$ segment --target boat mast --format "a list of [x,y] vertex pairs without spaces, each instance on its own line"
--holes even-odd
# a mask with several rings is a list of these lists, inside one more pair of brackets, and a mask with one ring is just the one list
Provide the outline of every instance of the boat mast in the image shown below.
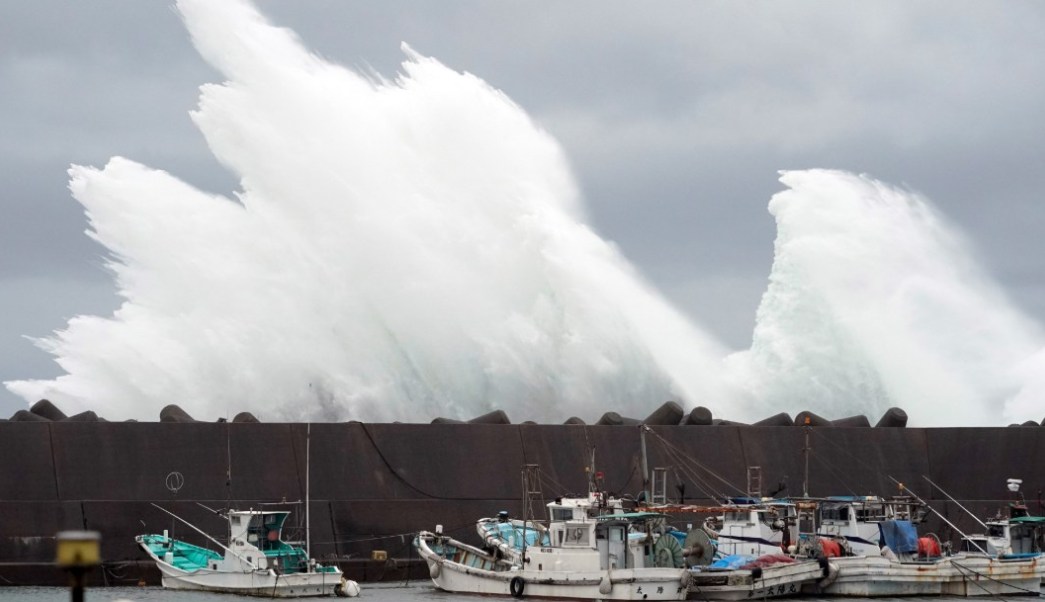
[[306,475],[305,510],[305,525],[306,547],[306,556],[308,560],[308,572],[312,572],[312,559],[310,551],[310,456],[310,431],[311,423],[308,421],[306,432]]
[[227,459],[226,476],[227,477],[226,484],[227,503],[226,504],[227,509],[231,511],[232,507],[231,500],[232,495],[231,486],[231,422],[230,424],[226,418]]
[[527,525],[529,514],[530,503],[529,496],[529,465],[525,465],[522,474],[522,500],[523,508],[521,560],[521,568],[525,568],[527,547],[526,545]]
[[805,429],[804,462],[803,496],[808,499],[809,495],[808,489],[809,473],[809,453],[811,450],[809,439],[810,426],[806,426]]
[[652,503],[651,493],[649,490],[649,475],[647,457],[647,452],[645,435],[649,427],[644,424],[640,426],[640,441],[642,466],[643,492],[647,506]]

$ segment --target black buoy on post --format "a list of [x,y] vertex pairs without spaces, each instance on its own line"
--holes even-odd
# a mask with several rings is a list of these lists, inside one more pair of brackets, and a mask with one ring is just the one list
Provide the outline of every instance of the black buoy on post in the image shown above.
[[58,533],[56,537],[56,565],[70,575],[71,601],[76,602],[84,602],[85,575],[92,569],[100,564],[100,533],[93,531],[64,531]]

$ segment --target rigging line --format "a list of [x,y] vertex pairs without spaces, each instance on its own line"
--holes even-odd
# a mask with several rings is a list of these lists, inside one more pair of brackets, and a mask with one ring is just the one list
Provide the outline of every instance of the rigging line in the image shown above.
[[843,475],[833,468],[821,457],[815,453],[812,453],[813,458],[832,475],[841,482],[843,487],[853,496],[858,496],[858,495],[849,484]]
[[666,453],[670,457],[688,478],[696,484],[701,493],[710,499],[719,502],[720,493],[714,492],[712,487],[693,470],[689,467],[685,465],[685,457],[679,457],[677,453],[667,448]]
[[680,456],[674,450],[668,449],[664,449],[665,453],[673,463],[673,468],[681,468],[682,472],[692,481],[696,484],[701,493],[713,500],[718,501],[718,495],[714,492],[712,487],[694,471],[689,467],[685,465],[685,458]]
[[619,492],[623,490],[634,480],[634,476],[638,468],[635,464],[632,464],[631,472],[629,474],[627,478],[621,486],[616,488],[607,487],[606,490],[608,492],[615,493]]
[[743,496],[744,492],[735,485],[727,480],[705,465],[693,458],[684,450],[674,445],[662,436],[651,429],[646,432],[652,433],[665,448],[673,451],[686,461],[694,465],[735,492],[739,495]]
[[832,446],[869,471],[881,473],[883,468],[880,466],[873,466],[868,463],[843,446],[831,440],[824,435],[817,432],[817,428],[810,428],[809,431],[820,437],[820,441],[825,442]]
[[706,496],[718,503],[729,496],[720,491],[715,491],[715,488],[695,470],[691,467],[687,467],[685,463],[688,459],[684,456],[680,456],[679,453],[673,450],[668,450],[676,459],[683,472],[692,479]]
[[[981,573],[973,569],[951,560],[951,564],[960,570],[959,571],[965,578],[966,572],[985,578],[1010,588],[1019,590],[1027,593],[1041,595],[1040,589],[1037,591],[1020,587],[1013,584],[990,576],[990,575]],[[992,594],[975,580],[971,582],[976,585],[993,597],[996,597],[1001,600],[1006,600],[998,594]]]
[[690,457],[685,451],[672,444],[654,430],[649,429],[648,432],[653,433],[656,438],[664,445],[669,448],[677,451],[677,453],[681,454],[694,464],[702,469],[708,474],[716,479],[723,484],[737,492],[738,495],[744,495],[743,491],[727,480],[719,475],[715,472],[695,459]]
[[552,489],[556,489],[565,493],[567,489],[560,483],[552,477],[545,474],[545,471],[542,470],[540,475],[541,479],[542,485],[549,485]]

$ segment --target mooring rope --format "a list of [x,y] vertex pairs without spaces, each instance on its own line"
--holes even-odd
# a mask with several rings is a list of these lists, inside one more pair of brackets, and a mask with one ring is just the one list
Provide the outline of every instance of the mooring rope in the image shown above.
[[[1024,592],[1041,596],[1040,586],[1038,590],[1033,590],[1017,586],[1010,583],[979,572],[973,569],[956,562],[952,558],[951,564],[957,568],[963,574],[963,578],[967,574],[972,574],[1001,584],[1007,587]],[[1004,600],[1006,599],[997,594],[990,594],[990,592],[976,581],[971,581],[976,585],[992,596],[996,596],[1000,599]]]

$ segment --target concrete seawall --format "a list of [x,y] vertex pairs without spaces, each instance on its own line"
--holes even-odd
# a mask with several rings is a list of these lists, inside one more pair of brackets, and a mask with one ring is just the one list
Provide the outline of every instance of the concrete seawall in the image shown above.
[[[521,514],[521,466],[540,464],[545,498],[586,491],[585,465],[592,446],[608,492],[636,495],[642,489],[639,432],[636,426],[500,424],[313,424],[308,439],[309,474],[306,470],[306,424],[245,423],[129,423],[57,421],[0,423],[0,584],[46,583],[58,572],[46,566],[54,557],[54,534],[65,529],[87,529],[102,532],[102,557],[114,566],[144,559],[132,540],[136,534],[173,529],[177,536],[202,544],[204,540],[151,505],[157,503],[221,538],[225,532],[225,521],[204,508],[255,507],[267,502],[304,500],[310,473],[311,538],[315,557],[344,561],[369,558],[372,550],[385,550],[391,558],[405,562],[411,558],[410,533],[442,523],[452,535],[471,539],[476,518],[504,510]],[[907,485],[964,529],[973,529],[974,522],[921,478],[926,475],[978,514],[992,512],[1006,503],[1005,478],[1022,478],[1031,511],[1038,514],[1040,493],[1045,487],[1045,428],[873,428],[692,425],[652,427],[656,435],[647,438],[649,467],[668,467],[668,497],[676,496],[675,482],[685,482],[687,503],[710,503],[699,482],[717,493],[734,493],[711,473],[744,489],[747,466],[760,465],[765,492],[787,484],[781,495],[802,495],[806,434],[812,448],[809,461],[810,495],[898,494],[891,476]],[[696,473],[678,467],[680,457],[698,462],[709,470]],[[957,537],[936,519],[927,526],[945,539]],[[183,475],[181,488],[168,487],[171,472]]]

